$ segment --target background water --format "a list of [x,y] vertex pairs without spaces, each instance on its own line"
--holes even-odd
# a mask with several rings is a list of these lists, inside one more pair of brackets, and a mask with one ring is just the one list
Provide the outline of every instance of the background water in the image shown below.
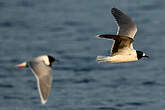
[[[165,30],[164,26],[165,22],[165,0],[147,0],[143,1],[135,0],[55,0],[1,0],[0,3],[0,81],[0,110],[164,110],[165,106],[165,64],[164,66],[165,58],[164,59],[165,52]],[[116,25],[113,17],[110,13],[111,7],[116,7],[127,13],[138,25],[138,31],[135,38],[135,44],[136,49],[144,51],[151,56],[151,59],[145,59],[138,62],[115,64],[103,63],[99,65],[96,61],[96,55],[108,55],[112,44],[112,41],[96,38],[95,35],[103,33],[116,33],[117,26]],[[15,68],[15,65],[33,57],[44,54],[49,54],[54,56],[62,62],[53,64],[53,81],[52,90],[46,105],[41,104],[36,85],[36,80],[29,68],[20,70]]]

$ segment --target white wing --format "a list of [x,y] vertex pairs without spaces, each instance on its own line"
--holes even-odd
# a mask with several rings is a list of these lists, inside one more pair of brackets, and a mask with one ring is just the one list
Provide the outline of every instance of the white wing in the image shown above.
[[40,97],[43,105],[44,104],[45,104],[50,93],[52,82],[52,76],[51,67],[46,65],[44,62],[45,61],[37,61],[39,62],[35,61],[31,61],[30,60],[29,65],[31,68],[31,69],[35,76],[37,80],[37,84],[40,95]]

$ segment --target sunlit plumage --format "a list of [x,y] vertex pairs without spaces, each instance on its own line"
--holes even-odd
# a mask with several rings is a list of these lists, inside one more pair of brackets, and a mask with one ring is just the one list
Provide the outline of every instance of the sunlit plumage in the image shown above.
[[118,26],[118,30],[116,35],[108,34],[102,34],[97,36],[97,37],[102,38],[112,39],[114,40],[111,51],[111,55],[109,56],[97,56],[97,61],[100,62],[109,62],[114,63],[125,62],[136,61],[142,58],[143,57],[148,57],[143,52],[134,50],[133,45],[134,37],[137,31],[137,27],[136,25],[129,16],[120,10],[116,8],[112,8],[111,12],[114,17],[116,21]]
[[30,67],[30,68],[34,74],[37,80],[37,84],[41,100],[42,104],[45,104],[49,95],[51,90],[52,81],[52,77],[51,64],[56,60],[53,57],[45,55],[41,56],[40,56],[30,60],[22,63],[18,65],[17,66],[17,67],[22,68],[26,67]]

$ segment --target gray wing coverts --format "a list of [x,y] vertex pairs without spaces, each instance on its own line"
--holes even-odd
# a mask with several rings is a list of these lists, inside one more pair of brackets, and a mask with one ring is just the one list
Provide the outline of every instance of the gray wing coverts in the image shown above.
[[37,78],[38,81],[37,82],[38,88],[41,93],[40,94],[41,99],[43,98],[44,101],[46,101],[50,93],[52,81],[52,75],[51,68],[44,63],[44,61],[42,62],[35,62],[31,61],[30,63],[29,61],[29,64],[33,72]]
[[137,26],[136,25],[128,15],[118,9],[114,8],[112,8],[111,12],[117,22],[118,26],[118,30],[117,34],[123,36],[127,36],[133,38],[134,38],[135,35],[137,31]]

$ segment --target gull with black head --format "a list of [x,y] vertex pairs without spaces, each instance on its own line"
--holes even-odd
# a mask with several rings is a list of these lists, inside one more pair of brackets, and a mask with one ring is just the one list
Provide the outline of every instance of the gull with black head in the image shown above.
[[19,68],[21,68],[30,67],[30,68],[34,74],[34,76],[35,76],[37,80],[37,84],[41,100],[42,104],[45,104],[47,101],[47,99],[50,93],[52,82],[52,75],[51,66],[54,61],[55,61],[57,60],[53,57],[48,55],[42,55],[44,56],[39,56],[34,58],[30,60],[17,65],[15,65]]
[[112,39],[114,40],[111,51],[111,55],[109,56],[97,56],[97,61],[100,62],[106,62],[115,63],[126,62],[137,61],[142,58],[144,57],[148,57],[144,52],[135,50],[133,47],[133,45],[134,37],[137,31],[137,27],[136,25],[130,17],[126,14],[120,10],[116,8],[112,8],[111,12],[114,17],[116,21],[118,26],[118,30],[116,35],[108,34],[102,34],[97,36],[97,37],[102,38]]

